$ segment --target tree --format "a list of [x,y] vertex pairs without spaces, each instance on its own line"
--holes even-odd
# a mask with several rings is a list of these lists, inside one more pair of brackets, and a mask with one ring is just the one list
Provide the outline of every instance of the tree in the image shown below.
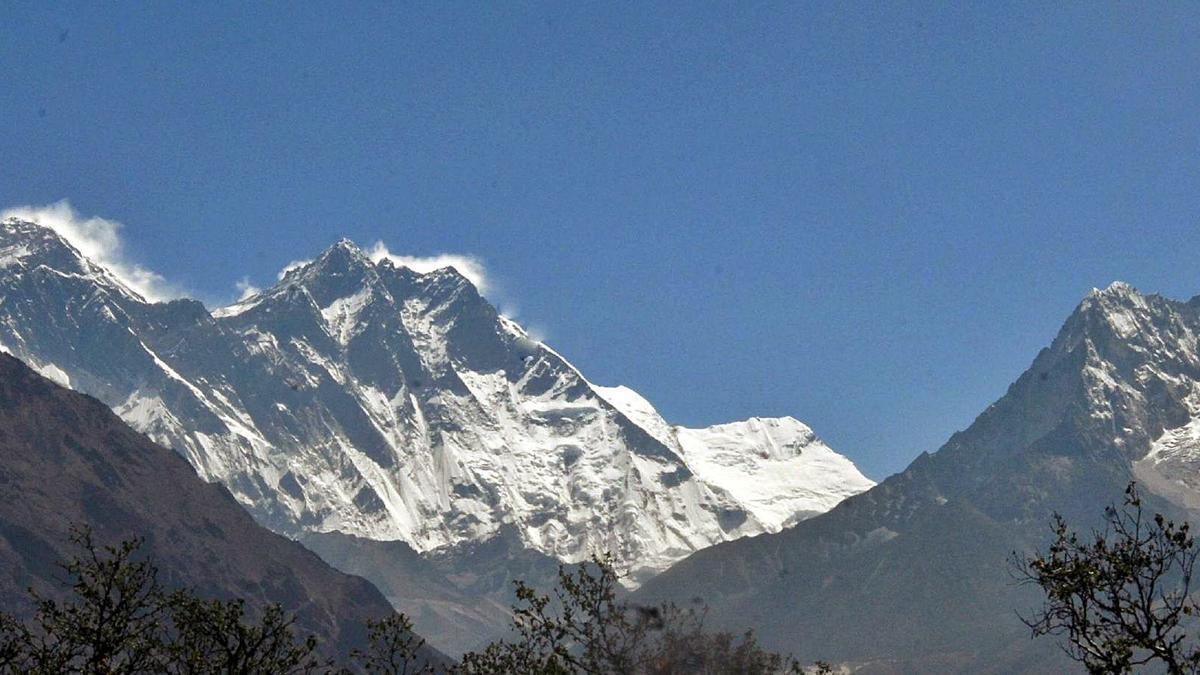
[[[609,557],[595,558],[571,572],[560,566],[558,585],[551,594],[542,594],[517,580],[513,628],[515,640],[494,642],[481,652],[465,655],[459,672],[465,675],[494,675],[512,673],[536,673],[546,675],[602,675],[617,674],[664,675],[682,673],[767,675],[804,672],[796,660],[763,650],[751,632],[738,636],[730,633],[704,631],[704,610],[682,609],[670,604],[654,607],[643,607],[620,602],[617,597],[618,578]],[[830,672],[825,664],[817,664],[817,672]]]
[[[149,672],[176,675],[299,675],[313,673],[346,675],[352,671],[318,658],[316,638],[296,639],[294,618],[272,603],[260,609],[258,620],[250,619],[246,601],[203,599],[186,589],[169,591],[160,586],[156,566],[140,555],[141,539],[132,539],[113,546],[99,547],[85,528],[71,536],[83,553],[61,566],[67,573],[67,598],[60,601],[34,594],[35,614],[28,626],[0,611],[0,675],[84,674],[89,675],[138,675]],[[770,675],[805,672],[795,660],[764,650],[751,633],[706,632],[704,610],[629,605],[618,600],[618,578],[609,558],[596,558],[571,572],[560,566],[558,587],[544,595],[518,580],[513,641],[497,641],[448,670],[459,675],[673,675],[687,673],[714,675]],[[421,653],[424,644],[403,614],[368,622],[369,648],[351,653],[356,670],[374,675],[430,675],[436,671]],[[817,663],[816,673],[830,673],[828,667]]]
[[246,622],[244,600],[205,600],[183,591],[171,595],[169,602],[174,633],[166,644],[168,667],[163,671],[180,675],[201,675],[269,673],[281,675],[297,675],[320,672],[329,669],[332,663],[316,659],[317,639],[311,635],[298,642],[293,635],[294,618],[287,615],[278,604],[268,604],[259,623]]
[[1093,673],[1125,673],[1140,665],[1157,663],[1171,673],[1200,673],[1200,645],[1188,638],[1185,623],[1198,615],[1200,609],[1190,595],[1190,586],[1198,551],[1187,523],[1177,524],[1158,514],[1147,520],[1135,483],[1126,488],[1123,506],[1106,508],[1104,529],[1093,532],[1091,538],[1083,541],[1057,513],[1053,519],[1054,540],[1047,550],[1025,557],[1014,553],[1013,561],[1019,580],[1039,586],[1047,596],[1043,605],[1032,617],[1022,617],[1034,636],[1065,635],[1065,652]]
[[394,614],[382,620],[369,620],[367,625],[370,648],[366,651],[356,650],[351,654],[365,672],[377,675],[422,675],[436,672],[433,666],[424,662],[419,653],[425,642],[412,631],[412,622],[403,614]]
[[31,670],[28,666],[28,650],[26,649],[29,639],[26,628],[19,622],[9,615],[0,612],[0,673],[21,672],[27,672]]
[[31,591],[36,609],[30,626],[24,625],[10,616],[0,613],[0,673],[127,675],[169,673],[192,675],[204,673],[266,673],[284,675],[313,672],[330,664],[314,659],[317,642],[312,636],[298,643],[292,635],[293,620],[276,605],[266,606],[258,623],[246,620],[244,600],[203,600],[186,590],[169,592],[160,585],[156,566],[139,556],[142,539],[133,538],[112,546],[98,546],[87,528],[72,529],[71,540],[83,552],[61,566],[67,575],[68,599],[59,601]]
[[15,629],[13,620],[6,619],[9,629],[4,638],[17,655],[15,663],[24,663],[34,673],[159,673],[164,669],[161,637],[166,617],[166,607],[156,568],[147,561],[137,559],[136,553],[141,544],[141,539],[131,539],[115,546],[97,547],[89,529],[72,529],[71,539],[84,553],[61,566],[70,579],[68,583],[72,594],[68,602],[60,602],[31,591],[36,607],[34,627]]

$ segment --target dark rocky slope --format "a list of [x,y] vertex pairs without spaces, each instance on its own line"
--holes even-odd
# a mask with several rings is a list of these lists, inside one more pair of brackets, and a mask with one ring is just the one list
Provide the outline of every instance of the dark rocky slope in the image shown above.
[[[246,598],[252,606],[275,601],[297,616],[298,631],[319,635],[329,655],[344,655],[364,641],[366,619],[386,616],[393,610],[386,599],[365,580],[336,571],[303,546],[259,527],[223,486],[202,482],[185,459],[137,434],[99,401],[53,384],[11,356],[0,353],[0,606],[20,614],[29,610],[27,588],[53,593],[60,590],[57,561],[76,553],[68,539],[71,525],[89,525],[100,543],[112,543],[133,536],[145,537],[147,552],[154,558],[167,585],[192,587],[205,596]],[[430,648],[428,657],[441,658]]]

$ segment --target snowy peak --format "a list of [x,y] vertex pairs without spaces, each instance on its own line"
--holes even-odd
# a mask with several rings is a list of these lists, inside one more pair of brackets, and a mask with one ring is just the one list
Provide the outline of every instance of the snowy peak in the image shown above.
[[336,301],[356,293],[364,287],[377,282],[374,263],[352,242],[343,239],[328,249],[314,261],[292,271],[272,290],[298,285],[308,290],[318,307],[325,308]]
[[[1048,519],[1055,512],[1086,530],[1134,477],[1155,509],[1176,517],[1158,498],[1164,497],[1185,508],[1200,509],[1200,307],[1138,292],[1125,283],[1087,293],[1048,349],[1041,350],[1027,370],[966,429],[956,433],[936,452],[919,456],[907,469],[824,514],[777,535],[749,538],[700,552],[649,583],[644,603],[700,597],[711,607],[714,620],[730,625],[757,618],[765,644],[804,655],[863,663],[902,663],[913,672],[963,671],[1019,672],[1035,663],[1047,670],[1070,670],[1022,649],[1031,642],[1012,612],[1032,612],[1041,600],[1013,586],[1003,564],[1006,557],[1046,541]],[[753,428],[741,430],[747,437],[706,439],[709,449],[736,440],[739,446],[714,455],[728,465],[739,460],[739,447],[760,445],[769,437]],[[859,636],[862,624],[881,627],[867,646]],[[809,445],[799,456],[814,455]]]
[[791,417],[757,418],[700,429],[676,428],[677,437],[687,462],[701,479],[727,491],[754,513],[769,532],[775,532],[806,517],[827,511],[847,497],[874,487],[874,482],[864,476],[850,460],[832,450],[806,425]]
[[1115,282],[1103,289],[1093,289],[1080,303],[1064,324],[1051,346],[1051,350],[1061,353],[1073,351],[1080,345],[1087,345],[1099,354],[1112,350],[1122,352],[1134,346],[1148,348],[1162,329],[1168,328],[1180,311],[1187,312],[1187,305],[1155,295],[1145,295],[1125,282]]
[[1103,289],[1093,288],[1089,293],[1085,301],[1096,299],[1101,299],[1126,298],[1137,297],[1141,295],[1137,289],[1129,283],[1119,280],[1115,280]]
[[399,297],[413,300],[423,306],[427,311],[467,306],[478,308],[487,307],[487,314],[495,314],[494,308],[480,295],[476,287],[453,267],[446,267],[434,270],[424,274],[417,273],[403,267],[395,267],[386,259],[379,263],[385,274],[389,270],[393,270],[395,279],[407,292],[401,291]]
[[351,240],[343,238],[328,248],[313,262],[302,267],[306,275],[316,274],[337,276],[347,274],[362,274],[373,268],[373,264],[369,257]]
[[10,217],[0,222],[0,239],[5,246],[18,245],[24,245],[29,248],[29,252],[54,248],[61,248],[66,249],[73,253],[76,259],[82,259],[82,255],[77,252],[69,243],[52,229],[33,222],[22,220],[16,217]]
[[66,238],[50,227],[13,217],[0,222],[0,273],[14,275],[24,271],[40,274],[50,274],[62,277],[88,280],[125,299],[143,303],[147,301],[142,296],[122,282],[108,270],[90,260]]
[[224,318],[239,315],[269,299],[280,299],[293,304],[298,287],[306,291],[317,311],[327,317],[343,316],[347,306],[360,306],[375,298],[399,310],[406,307],[426,312],[446,310],[449,305],[460,304],[491,307],[468,279],[452,267],[444,267],[423,274],[393,263],[387,256],[375,261],[351,240],[343,238],[315,259],[289,267],[276,285],[256,295],[215,311],[214,315]]
[[669,425],[647,399],[628,387],[593,387],[597,393],[664,446],[677,453],[700,480],[729,494],[769,532],[775,532],[806,517],[829,510],[846,497],[866,490],[875,485],[854,464],[825,445],[808,426],[792,417],[756,418],[698,429]]
[[805,448],[816,443],[823,444],[810,427],[792,417],[786,416],[777,418],[764,418],[756,417],[742,421],[715,425],[702,430],[690,429],[683,430],[690,432],[701,432],[746,440],[745,449],[758,451],[762,459],[787,460],[802,454]]
[[14,354],[103,401],[140,430],[185,455],[204,479],[220,481],[264,524],[287,535],[333,531],[375,540],[403,540],[421,552],[455,549],[515,530],[524,546],[568,562],[608,551],[637,581],[702,548],[740,537],[773,531],[825,509],[872,484],[796,419],[760,419],[699,430],[674,428],[642,397],[626,387],[597,388],[560,355],[499,314],[470,281],[452,266],[419,274],[384,255],[376,261],[347,239],[339,241],[312,261],[294,266],[271,289],[210,314],[194,301],[152,304],[130,295],[102,303],[110,276],[64,244],[80,266],[98,273],[71,277],[71,285],[30,286],[22,280],[23,243],[47,237],[47,232],[13,222],[0,242],[12,248],[14,267],[0,271],[0,342]]
[[357,258],[366,258],[366,255],[358,245],[348,238],[341,238],[326,250],[325,255],[338,251],[343,252],[347,255]]
[[1103,290],[1093,289],[1081,303],[1078,312],[1089,315],[1097,315],[1107,321],[1111,327],[1118,331],[1118,335],[1126,338],[1136,332],[1138,316],[1148,313],[1151,298],[1140,293],[1133,286],[1117,280]]
[[100,275],[101,269],[90,264],[78,250],[53,230],[38,224],[13,218],[0,222],[0,267],[5,268],[18,266],[31,270],[43,265],[49,268],[63,273]]

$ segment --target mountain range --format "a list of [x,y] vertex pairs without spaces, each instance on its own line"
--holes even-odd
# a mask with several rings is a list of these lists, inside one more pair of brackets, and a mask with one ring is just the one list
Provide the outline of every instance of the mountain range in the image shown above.
[[417,628],[455,653],[478,645],[502,631],[514,577],[550,584],[560,563],[578,562],[594,552],[613,552],[635,602],[704,603],[711,625],[741,631],[751,627],[767,647],[810,661],[823,658],[865,673],[980,672],[1064,672],[1072,666],[1050,640],[1033,641],[1020,618],[1040,601],[1038,590],[1016,584],[1009,561],[1047,543],[1053,512],[1086,532],[1133,479],[1141,484],[1148,507],[1177,518],[1197,518],[1200,494],[1200,297],[1186,302],[1145,294],[1120,281],[1087,295],[1025,372],[967,428],[876,486],[796,419],[758,418],[696,430],[672,425],[630,388],[596,386],[556,352],[501,315],[452,267],[421,274],[341,240],[317,258],[288,268],[274,287],[212,312],[196,301],[147,302],[48,228],[12,219],[0,225],[0,346],[48,377],[98,398],[137,429],[184,455],[200,477],[225,487],[260,523],[302,543],[339,569],[368,578],[395,605],[418,618]]

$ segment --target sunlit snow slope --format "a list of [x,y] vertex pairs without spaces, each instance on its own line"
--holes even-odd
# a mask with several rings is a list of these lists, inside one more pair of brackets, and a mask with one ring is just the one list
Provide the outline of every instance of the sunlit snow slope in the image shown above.
[[195,300],[149,303],[45,227],[12,219],[0,225],[0,345],[51,378],[101,399],[139,430],[184,454],[204,479],[221,481],[264,524],[286,534],[336,531],[377,540],[404,540],[421,552],[487,539],[506,525],[515,525],[526,546],[569,562],[607,551],[637,579],[711,544],[785,527],[873,484],[794,419],[758,419],[696,431],[673,427],[631,389],[594,387],[569,363],[498,312],[452,267],[422,275],[384,259],[375,263],[349,241],[338,242],[315,261],[290,269],[272,289],[211,313]]

